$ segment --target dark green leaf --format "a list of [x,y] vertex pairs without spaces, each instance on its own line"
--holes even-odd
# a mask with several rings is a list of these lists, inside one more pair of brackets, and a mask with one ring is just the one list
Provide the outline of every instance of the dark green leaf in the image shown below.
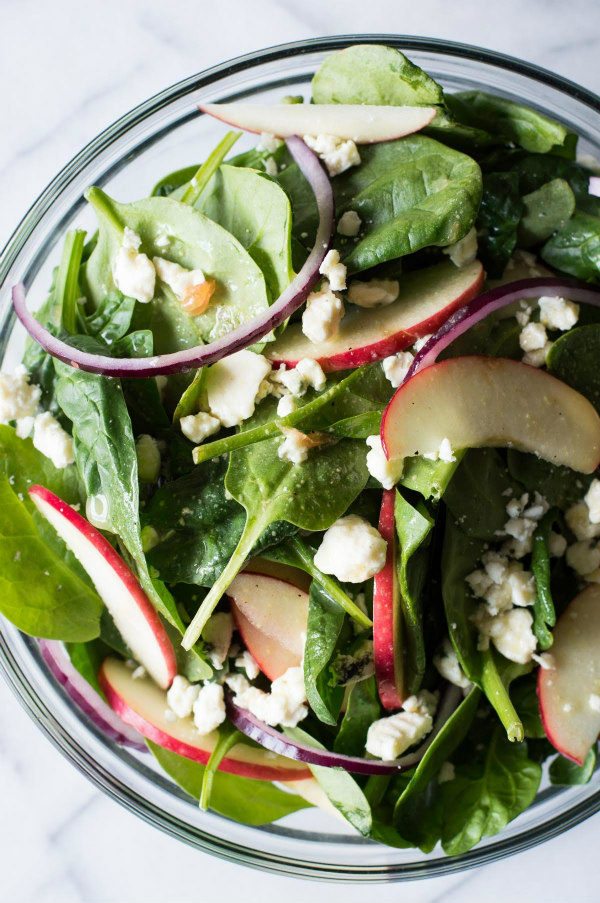
[[553,639],[550,629],[556,622],[556,615],[551,586],[550,550],[549,546],[552,527],[557,517],[557,509],[550,509],[539,522],[533,537],[533,544],[531,560],[531,568],[536,582],[536,599],[533,612],[534,618],[533,631],[542,650],[547,650],[552,645]]
[[517,245],[517,232],[523,209],[523,203],[520,196],[518,176],[511,172],[484,174],[482,199],[477,218],[478,240],[478,254],[490,277],[497,278],[501,276]]
[[577,212],[543,247],[540,253],[542,258],[545,262],[559,270],[587,281],[600,282],[600,216],[582,212]]
[[573,329],[564,334],[553,344],[548,357],[548,368],[551,373],[586,397],[600,412],[600,369],[597,364],[600,357],[600,324],[593,324]]
[[498,451],[490,448],[470,449],[462,459],[444,494],[444,501],[462,530],[469,536],[477,539],[491,541],[496,539],[498,532],[502,530],[507,520],[506,506],[509,495],[520,496],[521,488],[511,477]]
[[334,741],[334,750],[339,753],[352,756],[364,756],[367,733],[370,725],[381,717],[381,706],[379,700],[375,678],[370,677],[353,683],[350,687],[343,718],[337,735]]
[[593,747],[589,752],[583,764],[579,765],[561,756],[554,759],[549,768],[549,776],[552,783],[556,785],[570,786],[583,785],[589,783],[594,773],[597,763],[597,748]]
[[336,725],[345,689],[334,681],[330,666],[344,622],[344,610],[313,581],[309,594],[309,604],[304,663],[304,682],[308,702],[316,717],[326,724]]
[[527,248],[539,244],[547,239],[566,224],[575,211],[576,202],[574,194],[567,181],[560,179],[554,179],[523,197],[523,215],[519,225],[518,236],[520,246]]

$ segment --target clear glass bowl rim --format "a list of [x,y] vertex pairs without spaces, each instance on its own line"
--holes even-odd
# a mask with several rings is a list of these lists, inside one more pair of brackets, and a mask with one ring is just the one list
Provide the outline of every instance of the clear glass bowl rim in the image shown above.
[[[233,862],[276,873],[323,880],[348,881],[394,881],[438,876],[464,870],[526,850],[573,827],[600,810],[600,790],[524,835],[504,838],[456,857],[407,864],[351,867],[299,862],[244,848],[205,835],[192,837],[187,833],[188,825],[142,797],[99,765],[48,710],[42,705],[24,676],[4,634],[0,632],[0,671],[23,707],[57,749],[83,774],[110,797],[155,827],[199,849]],[[216,79],[289,57],[341,49],[353,43],[391,44],[407,51],[415,50],[452,56],[497,67],[520,75],[559,91],[584,104],[596,114],[600,114],[600,96],[553,72],[511,56],[471,45],[416,36],[378,33],[323,37],[277,45],[237,57],[184,79],[154,95],[111,124],[72,158],[39,195],[15,229],[0,255],[0,287],[41,219],[75,176],[91,161],[134,126],[171,103],[197,89],[208,86]],[[10,329],[15,317],[11,315],[6,327]]]

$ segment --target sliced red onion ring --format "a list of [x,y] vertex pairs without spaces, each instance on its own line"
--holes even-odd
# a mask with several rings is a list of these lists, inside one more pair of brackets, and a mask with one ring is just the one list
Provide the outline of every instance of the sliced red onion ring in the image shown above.
[[52,640],[39,640],[38,644],[43,658],[53,675],[63,687],[72,700],[92,721],[100,729],[112,740],[122,745],[142,751],[146,749],[140,734],[123,722],[74,667],[62,643]]
[[289,150],[314,193],[319,215],[319,224],[314,246],[302,268],[275,303],[253,320],[235,329],[227,335],[209,344],[151,358],[116,358],[88,353],[75,348],[53,335],[33,317],[27,307],[24,285],[20,283],[12,288],[12,298],[15,312],[28,332],[49,354],[70,365],[91,372],[117,377],[141,378],[174,373],[210,364],[252,344],[283,323],[305,300],[319,276],[319,268],[329,248],[332,232],[334,212],[333,194],[329,180],[315,154],[296,136],[285,139]]
[[592,288],[586,284],[577,280],[560,277],[537,277],[529,279],[523,279],[499,286],[481,294],[453,313],[417,353],[404,379],[404,384],[421,370],[435,363],[442,351],[461,335],[490,314],[518,300],[546,296],[565,296],[574,301],[600,306],[600,291]]
[[461,693],[458,688],[451,686],[444,693],[433,728],[426,740],[417,750],[393,761],[386,761],[348,756],[317,748],[293,740],[259,719],[247,710],[236,705],[230,692],[226,692],[226,706],[228,718],[238,730],[265,748],[282,756],[317,766],[342,768],[351,773],[373,775],[384,775],[406,770],[418,764],[436,736],[457,707],[461,698]]

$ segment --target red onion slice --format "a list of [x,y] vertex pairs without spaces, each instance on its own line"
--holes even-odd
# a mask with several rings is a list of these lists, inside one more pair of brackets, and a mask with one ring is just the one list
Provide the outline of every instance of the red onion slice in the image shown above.
[[461,691],[455,687],[449,687],[443,696],[433,728],[426,740],[417,750],[393,761],[386,761],[348,756],[326,750],[315,748],[294,740],[259,719],[247,710],[236,705],[230,692],[226,692],[226,706],[228,718],[238,730],[265,748],[282,756],[317,766],[342,768],[351,773],[373,775],[384,775],[406,770],[418,764],[437,735],[459,704],[461,697]]
[[481,294],[453,313],[417,353],[404,379],[404,384],[421,370],[435,363],[442,351],[461,335],[490,314],[518,300],[546,296],[565,296],[574,301],[600,306],[600,292],[577,280],[560,277],[538,277],[519,280],[499,286]]
[[139,733],[128,726],[96,692],[73,665],[63,644],[54,640],[39,640],[38,643],[42,657],[55,678],[63,687],[72,700],[92,721],[100,729],[114,742],[145,752],[146,748]]
[[314,193],[319,215],[319,224],[314,246],[302,268],[275,303],[253,320],[237,328],[227,335],[209,344],[151,358],[116,358],[88,353],[75,348],[53,335],[33,317],[27,307],[24,285],[20,283],[12,288],[12,298],[15,312],[31,337],[51,355],[72,366],[91,372],[117,377],[141,378],[174,373],[210,364],[256,342],[285,321],[304,302],[319,276],[319,268],[329,248],[333,228],[334,204],[331,184],[316,155],[296,136],[285,139],[289,150]]

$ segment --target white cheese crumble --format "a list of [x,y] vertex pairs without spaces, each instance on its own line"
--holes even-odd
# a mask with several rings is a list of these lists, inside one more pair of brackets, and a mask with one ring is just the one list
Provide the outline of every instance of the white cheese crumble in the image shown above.
[[566,550],[566,560],[568,565],[578,574],[585,577],[600,567],[600,550],[596,547],[591,545],[589,541],[577,541]]
[[434,452],[422,454],[424,458],[430,460],[435,461],[439,460],[448,463],[456,462],[456,457],[453,452],[449,439],[446,437],[441,440],[439,448]]
[[207,651],[209,660],[214,669],[220,669],[223,665],[227,657],[231,644],[233,632],[233,622],[231,614],[227,612],[218,612],[210,617],[203,629],[202,634],[202,639],[206,642],[208,647]]
[[[18,365],[12,374],[0,373],[0,422],[6,424],[12,421],[17,421],[34,417],[37,411],[41,394],[40,386],[29,384],[30,375],[23,365]],[[28,425],[32,427],[32,421],[28,420]]]
[[336,291],[346,290],[346,280],[347,270],[345,265],[341,262],[339,252],[334,249],[330,249],[324,258],[319,268],[319,273],[324,276],[328,280],[331,290]]
[[120,246],[113,263],[113,278],[116,286],[123,295],[134,299],[141,303],[149,303],[154,297],[156,273],[153,263],[146,254],[139,252],[142,238],[126,226],[121,246]]
[[270,133],[264,132],[260,134],[256,149],[260,151],[265,151],[269,153],[274,153],[283,143],[281,139]]
[[552,347],[553,343],[548,340],[542,348],[527,352],[523,355],[522,362],[528,365],[536,368],[540,368],[546,365],[547,357],[549,352]]
[[235,659],[235,666],[244,669],[249,680],[253,680],[257,678],[260,673],[259,666],[254,658],[248,650],[243,650]]
[[528,352],[539,350],[544,348],[548,340],[545,327],[542,323],[536,322],[529,322],[521,331],[519,337],[519,343],[522,350]]
[[553,531],[549,535],[549,552],[552,557],[561,557],[565,554],[567,547],[567,541],[565,537]]
[[443,248],[443,253],[449,256],[453,264],[459,268],[471,263],[476,259],[478,250],[477,235],[475,227],[472,227],[462,239],[455,243],[447,247]]
[[412,347],[415,353],[420,351],[428,342],[432,337],[433,334],[426,334],[415,341]]
[[367,468],[371,476],[375,479],[380,482],[384,489],[390,489],[394,487],[399,480],[402,474],[403,468],[403,459],[387,459],[382,444],[381,439],[379,435],[373,435],[366,438],[366,443],[370,450],[367,454],[366,459]]
[[160,257],[153,257],[153,263],[159,279],[170,288],[173,293],[180,302],[184,302],[187,298],[193,288],[206,282],[203,271],[199,269],[188,270],[176,263],[172,262]]
[[554,670],[556,666],[555,660],[553,656],[549,653],[543,653],[539,654],[533,653],[532,656],[532,660],[536,662],[542,670]]
[[307,299],[305,309],[302,315],[302,331],[309,340],[316,344],[329,341],[337,335],[345,310],[342,300],[328,287],[323,287],[319,291],[310,293]]
[[413,362],[414,356],[410,351],[403,351],[387,357],[382,362],[383,371],[393,388],[397,388],[401,385]]
[[326,381],[326,376],[318,362],[309,358],[304,358],[299,361],[294,368],[286,369],[281,369],[272,375],[272,379],[275,383],[279,383],[285,387],[293,396],[300,397],[304,395],[308,388],[312,388],[316,391],[320,391],[325,387]]
[[224,427],[235,427],[253,415],[257,398],[262,382],[271,371],[271,365],[265,357],[245,349],[219,360],[208,369],[206,379],[206,392],[210,413],[220,421]]
[[341,235],[347,237],[356,237],[359,233],[362,222],[357,212],[352,210],[344,212],[337,223],[337,232]]
[[261,720],[272,726],[294,727],[307,716],[308,710],[304,685],[303,667],[292,667],[272,682],[270,694],[250,685],[243,676],[238,674],[227,677],[225,682],[235,694],[235,703],[241,707],[245,708]]
[[436,704],[436,697],[425,690],[416,696],[410,697],[404,703],[404,709],[396,714],[380,719],[371,724],[367,732],[366,751],[373,756],[385,760],[393,760],[399,757],[405,750],[419,742],[431,731]]
[[589,489],[584,497],[584,501],[587,506],[589,519],[590,523],[596,525],[600,524],[600,479],[594,479],[591,483]]
[[41,453],[51,460],[55,467],[61,469],[75,462],[74,461],[73,440],[56,419],[48,411],[35,416],[33,435],[33,444]]
[[491,551],[482,556],[483,570],[476,570],[467,576],[466,580],[474,596],[484,601],[489,614],[494,615],[509,609],[513,606],[521,607],[533,605],[536,600],[536,591],[534,577],[529,571],[525,571],[522,564],[517,561],[511,561],[503,555]]
[[347,297],[349,301],[357,306],[364,308],[371,308],[389,305],[398,299],[400,291],[399,282],[396,280],[372,279],[367,282],[356,280],[350,283],[348,290]]
[[317,154],[323,161],[331,177],[341,174],[348,169],[361,163],[360,155],[354,141],[329,135],[322,135],[312,136],[304,135],[303,139],[307,146]]
[[569,508],[565,514],[565,519],[569,528],[580,541],[588,539],[592,539],[600,535],[600,523],[593,523],[590,518],[590,510],[585,501],[580,501]]
[[211,682],[202,686],[193,705],[194,723],[199,733],[204,736],[217,729],[226,720],[226,714],[223,688],[219,683]]
[[342,582],[361,583],[379,573],[385,565],[387,548],[387,544],[376,529],[365,520],[357,515],[348,515],[337,520],[325,533],[314,558],[315,565],[324,573],[333,575]]
[[180,427],[183,435],[195,444],[200,444],[208,437],[219,431],[221,427],[221,423],[219,419],[205,412],[198,412],[198,413],[182,417],[180,421]]
[[453,764],[449,761],[444,761],[438,773],[438,784],[442,784],[450,781],[454,779],[456,775],[455,768]]
[[276,162],[271,156],[263,161],[264,170],[266,174],[273,178],[277,176],[278,170]]
[[491,616],[485,606],[481,606],[473,616],[473,620],[479,631],[479,638],[478,649],[488,649],[490,640],[501,654],[506,658],[516,663],[525,664],[530,661],[537,645],[536,638],[532,630],[533,618],[529,610],[522,608],[514,608]]
[[281,418],[286,417],[297,409],[297,400],[293,395],[290,394],[284,395],[279,399],[277,406],[277,416]]
[[307,460],[310,449],[314,447],[314,443],[309,436],[294,428],[285,428],[284,438],[278,448],[278,456],[280,460],[295,464],[299,464],[303,463]]
[[588,701],[589,708],[596,713],[600,713],[600,695],[592,692],[589,696]]
[[200,689],[199,684],[191,684],[184,675],[176,675],[167,693],[167,703],[171,711],[179,718],[184,718],[188,717],[192,714],[193,706],[198,696]]
[[462,689],[467,690],[471,688],[472,684],[466,676],[462,669],[456,653],[449,638],[445,638],[441,646],[438,650],[433,659],[434,665],[441,676],[450,683]]
[[542,297],[538,299],[538,304],[540,311],[540,319],[543,324],[550,329],[565,331],[571,329],[577,322],[579,318],[579,305],[560,297]]

